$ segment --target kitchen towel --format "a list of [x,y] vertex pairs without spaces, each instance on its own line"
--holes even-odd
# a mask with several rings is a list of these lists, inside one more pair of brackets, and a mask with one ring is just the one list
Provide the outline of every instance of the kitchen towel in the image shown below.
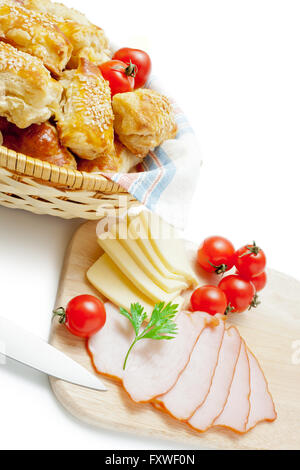
[[[202,163],[199,147],[196,137],[184,114],[179,108],[174,100],[170,99],[173,106],[178,129],[177,138],[164,142],[161,146],[150,152],[143,162],[143,172],[135,173],[110,175],[109,178],[123,187],[148,209],[156,213],[177,228],[182,230],[186,224],[190,206],[197,184]],[[161,93],[166,95],[156,78],[152,77],[146,86]]]

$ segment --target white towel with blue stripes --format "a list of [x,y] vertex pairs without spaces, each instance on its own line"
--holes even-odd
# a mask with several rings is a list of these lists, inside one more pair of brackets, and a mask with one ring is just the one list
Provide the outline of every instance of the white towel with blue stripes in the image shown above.
[[[170,99],[174,109],[178,130],[176,138],[165,142],[159,147],[149,153],[142,163],[143,171],[138,173],[120,174],[109,175],[109,178],[123,187],[148,209],[158,214],[165,220],[179,229],[183,229],[187,221],[190,206],[197,184],[202,163],[198,142],[192,129],[183,113],[172,99]],[[161,88],[156,78],[152,78],[146,86],[166,95]]]

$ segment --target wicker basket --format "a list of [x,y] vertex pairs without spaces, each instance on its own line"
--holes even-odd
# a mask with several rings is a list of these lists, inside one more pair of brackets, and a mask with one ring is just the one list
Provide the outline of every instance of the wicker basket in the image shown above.
[[70,169],[58,167],[49,163],[20,154],[0,146],[0,205],[7,207],[26,210],[36,214],[46,214],[67,219],[78,218],[96,220],[116,213],[117,210],[135,205],[139,203],[121,187],[98,174],[90,174]]

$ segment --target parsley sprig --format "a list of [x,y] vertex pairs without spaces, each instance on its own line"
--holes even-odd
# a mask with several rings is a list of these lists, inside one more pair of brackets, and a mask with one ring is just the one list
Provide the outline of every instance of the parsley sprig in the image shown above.
[[144,339],[165,340],[170,340],[174,339],[178,332],[177,324],[175,323],[174,319],[178,311],[179,306],[171,303],[167,304],[167,305],[163,302],[155,305],[149,324],[140,332],[143,324],[148,317],[148,316],[141,305],[137,303],[131,305],[130,314],[125,308],[120,308],[120,313],[130,321],[134,329],[136,337],[129,349],[124,361],[123,370],[126,369],[127,362],[129,355],[137,342]]

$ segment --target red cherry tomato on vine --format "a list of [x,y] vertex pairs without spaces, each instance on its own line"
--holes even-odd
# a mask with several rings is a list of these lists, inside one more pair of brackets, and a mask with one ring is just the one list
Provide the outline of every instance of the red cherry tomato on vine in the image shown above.
[[135,89],[141,88],[145,85],[149,78],[151,73],[152,65],[150,57],[147,53],[143,51],[138,49],[127,48],[123,48],[114,53],[113,59],[119,60],[129,65],[130,61],[137,67],[135,81]]
[[236,252],[235,258],[235,265],[240,275],[246,279],[250,279],[261,274],[265,271],[267,260],[264,252],[254,243],[253,245],[245,246]]
[[231,313],[241,313],[247,310],[250,306],[255,307],[256,305],[256,293],[254,285],[250,282],[245,280],[237,275],[231,275],[226,277],[219,283],[219,287],[225,294],[228,301],[229,308],[231,308]]
[[198,262],[201,267],[206,271],[210,273],[214,272],[218,274],[222,274],[231,269],[234,265],[235,257],[234,259],[235,251],[234,247],[231,242],[226,239],[222,237],[215,236],[206,239],[200,247],[198,251]]
[[217,314],[224,314],[226,310],[228,303],[226,296],[222,290],[217,287],[213,286],[205,286],[196,290],[193,294],[191,298],[192,312],[205,312],[213,316]]
[[262,291],[265,287],[267,283],[267,276],[266,272],[263,272],[263,273],[259,275],[252,278],[251,277],[251,282],[252,282],[256,290],[256,292],[258,292]]
[[122,61],[116,60],[111,60],[100,65],[99,67],[104,79],[108,81],[110,85],[111,93],[112,97],[119,93],[124,93],[133,91],[135,86],[135,68],[132,63],[128,65]]
[[74,335],[83,338],[88,338],[95,334],[103,328],[106,322],[106,311],[104,305],[100,300],[93,296],[87,295],[84,295],[73,298],[68,304],[66,309],[60,308],[53,313],[60,317],[59,323],[66,325],[67,329]]

